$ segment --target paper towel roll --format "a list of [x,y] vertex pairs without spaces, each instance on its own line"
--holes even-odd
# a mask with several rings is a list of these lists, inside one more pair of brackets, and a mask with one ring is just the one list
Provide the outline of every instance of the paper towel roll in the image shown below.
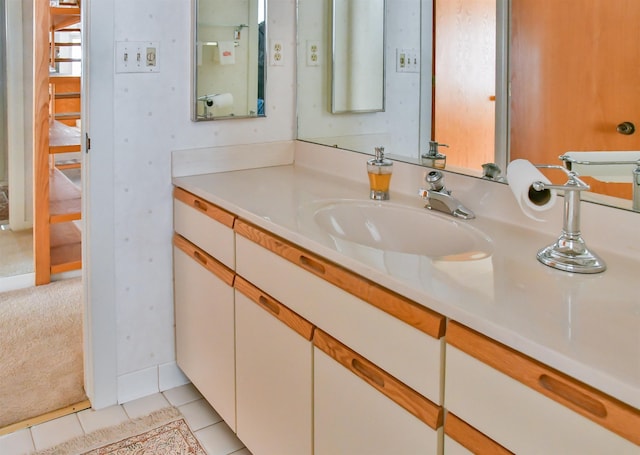
[[539,181],[546,183],[551,183],[534,165],[527,160],[521,159],[517,159],[508,164],[507,171],[507,179],[510,187],[522,211],[529,217],[538,221],[544,221],[536,216],[536,212],[542,212],[551,209],[555,204],[557,197],[555,190],[550,190],[536,191],[532,186],[534,182]]
[[210,97],[210,98],[213,103],[213,107],[219,108],[232,107],[234,102],[232,93],[222,93],[220,94],[216,94]]

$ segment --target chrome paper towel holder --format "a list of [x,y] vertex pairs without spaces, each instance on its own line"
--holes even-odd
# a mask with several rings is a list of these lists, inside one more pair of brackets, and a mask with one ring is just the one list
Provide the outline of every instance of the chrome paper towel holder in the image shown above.
[[580,192],[591,189],[589,185],[579,179],[577,173],[558,165],[534,165],[538,168],[555,169],[561,170],[567,174],[568,180],[564,185],[555,185],[539,181],[532,183],[533,191],[556,190],[562,190],[564,194],[564,205],[563,226],[561,234],[554,243],[538,251],[537,258],[540,262],[550,267],[569,272],[591,274],[606,271],[606,264],[600,257],[588,249],[580,231]]

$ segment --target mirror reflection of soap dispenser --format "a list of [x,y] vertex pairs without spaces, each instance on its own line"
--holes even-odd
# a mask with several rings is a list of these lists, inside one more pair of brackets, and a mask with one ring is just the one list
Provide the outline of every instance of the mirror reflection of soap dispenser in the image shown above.
[[375,158],[368,160],[367,165],[367,169],[370,185],[370,198],[376,200],[388,200],[390,183],[393,167],[393,162],[384,157],[384,147],[375,147]]
[[446,155],[439,152],[439,147],[450,147],[446,144],[439,143],[436,141],[429,141],[429,151],[426,153],[421,155],[421,161],[423,165],[434,168],[439,169],[444,169],[446,164]]

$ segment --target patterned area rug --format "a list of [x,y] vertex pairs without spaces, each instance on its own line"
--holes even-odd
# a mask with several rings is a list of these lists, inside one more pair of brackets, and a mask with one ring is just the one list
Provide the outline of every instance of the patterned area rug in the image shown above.
[[177,408],[171,406],[153,412],[149,415],[130,420],[121,424],[92,432],[50,448],[36,452],[32,455],[166,455],[172,454],[197,455],[207,455],[205,451],[189,428],[182,415]]
[[149,454],[160,455],[183,454],[206,455],[196,438],[188,427],[184,419],[180,419],[144,433],[123,440],[85,453],[84,455],[136,455]]

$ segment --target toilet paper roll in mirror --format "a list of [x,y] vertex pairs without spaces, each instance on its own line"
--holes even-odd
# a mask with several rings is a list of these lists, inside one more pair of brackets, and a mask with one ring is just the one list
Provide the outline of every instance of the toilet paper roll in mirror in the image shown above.
[[527,160],[521,159],[517,159],[508,164],[507,171],[507,179],[510,187],[522,211],[529,217],[538,221],[544,221],[535,214],[551,209],[555,204],[557,197],[555,190],[546,189],[541,191],[536,191],[532,186],[534,182],[538,181],[546,183],[551,183],[534,165]]
[[221,108],[229,107],[233,106],[233,95],[230,93],[220,93],[222,94],[217,94],[210,97],[214,107]]

